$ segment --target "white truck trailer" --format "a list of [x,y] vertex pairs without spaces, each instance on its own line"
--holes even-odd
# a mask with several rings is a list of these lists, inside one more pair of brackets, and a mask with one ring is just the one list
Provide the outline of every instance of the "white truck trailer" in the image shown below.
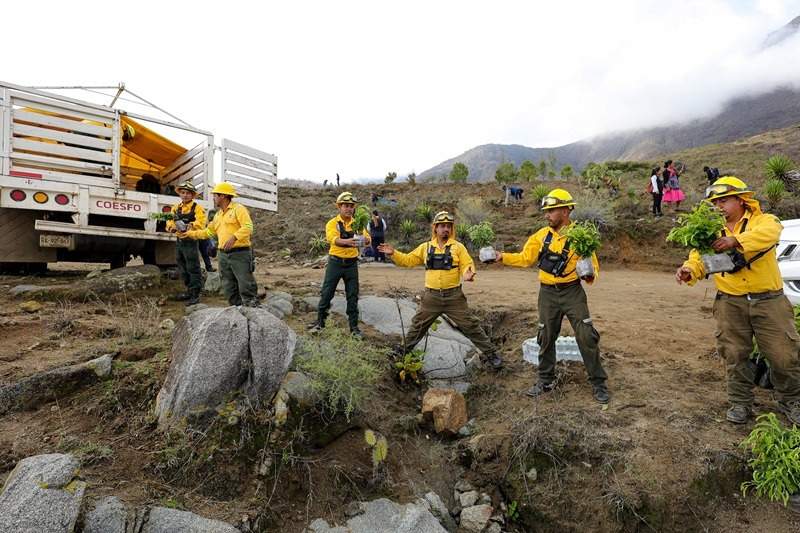
[[[175,121],[151,118],[114,107],[125,87],[121,84],[110,105],[100,105],[50,92],[0,81],[0,254],[0,270],[44,270],[50,261],[107,262],[116,268],[134,256],[140,256],[146,264],[174,265],[174,238],[150,214],[166,212],[179,200],[172,192],[175,186],[186,181],[192,181],[199,192],[198,201],[207,209],[214,208],[209,192],[217,181],[229,181],[237,185],[238,201],[251,208],[277,211],[277,158],[272,154],[226,139],[217,144],[212,133]],[[179,138],[191,137],[200,141],[188,150],[164,134],[171,131]]]

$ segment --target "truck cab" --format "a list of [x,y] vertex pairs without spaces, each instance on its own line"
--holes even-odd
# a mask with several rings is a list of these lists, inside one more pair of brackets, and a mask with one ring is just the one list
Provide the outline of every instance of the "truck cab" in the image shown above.
[[139,255],[146,264],[174,265],[174,236],[166,231],[154,214],[168,212],[179,200],[174,187],[190,180],[199,192],[197,201],[207,209],[214,209],[210,191],[216,182],[229,181],[237,187],[237,201],[253,209],[277,211],[277,156],[227,139],[216,142],[212,133],[184,123],[127,112],[113,106],[93,103],[34,88],[20,86],[0,81],[0,233],[0,269],[43,270],[47,263],[60,261],[109,262],[114,268]]

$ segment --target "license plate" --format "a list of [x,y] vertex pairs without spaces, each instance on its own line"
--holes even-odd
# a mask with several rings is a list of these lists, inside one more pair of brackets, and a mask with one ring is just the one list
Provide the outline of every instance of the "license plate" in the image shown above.
[[40,234],[40,247],[47,248],[63,248],[74,249],[74,235],[50,234]]

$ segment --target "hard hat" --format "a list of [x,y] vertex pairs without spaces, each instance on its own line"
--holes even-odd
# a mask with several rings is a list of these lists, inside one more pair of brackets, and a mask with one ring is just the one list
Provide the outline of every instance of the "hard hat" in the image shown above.
[[221,182],[216,185],[211,192],[214,194],[220,194],[229,196],[234,197],[238,196],[236,192],[235,188],[231,183],[225,182]]
[[188,181],[178,185],[175,189],[176,191],[185,190],[190,192],[195,193],[197,192],[196,188],[192,182]]
[[454,224],[454,217],[449,212],[445,211],[441,211],[434,216],[433,221],[433,225],[445,223]]
[[343,192],[337,197],[336,202],[337,205],[342,204],[352,204],[354,205],[358,202],[351,192]]
[[542,198],[541,207],[544,210],[562,207],[575,206],[576,204],[571,194],[566,190],[558,188],[550,191],[547,195]]
[[709,201],[728,196],[744,194],[752,192],[743,181],[733,176],[725,176],[718,179],[710,186],[706,188],[705,199]]

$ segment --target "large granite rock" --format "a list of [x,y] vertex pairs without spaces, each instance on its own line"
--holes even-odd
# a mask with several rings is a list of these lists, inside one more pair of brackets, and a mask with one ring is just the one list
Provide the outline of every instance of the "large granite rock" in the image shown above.
[[461,512],[460,517],[460,530],[466,533],[481,533],[487,525],[492,515],[493,510],[491,506],[487,504],[482,504],[464,508]]
[[79,289],[99,295],[109,295],[133,291],[144,290],[159,287],[162,282],[161,270],[156,265],[140,265],[136,266],[124,267],[106,271],[90,279],[85,280]]
[[[435,332],[430,331],[425,352],[423,371],[427,379],[446,379],[450,380],[462,377],[466,374],[465,357],[476,348],[463,334],[453,328],[442,319]],[[403,329],[407,332],[417,308],[416,304],[408,300],[396,300],[390,298],[374,296],[366,296],[359,299],[360,320],[387,335],[402,335]],[[345,314],[346,302],[345,297],[335,296],[331,305],[331,311],[343,315]],[[312,307],[316,307],[319,301],[319,297],[308,297],[304,300]],[[424,339],[416,346],[421,349],[426,344]]]
[[30,376],[10,385],[0,387],[0,415],[13,411],[35,408],[42,403],[59,398],[111,375],[113,360],[113,355],[108,354],[87,362],[42,372]]
[[326,521],[319,519],[312,522],[307,529],[307,533],[446,533],[446,530],[429,511],[428,506],[420,502],[411,504],[401,505],[384,498],[366,502],[359,503],[361,514],[347,520],[346,527],[330,527]]
[[162,428],[191,414],[202,415],[237,393],[241,393],[254,405],[269,402],[277,391],[292,361],[297,336],[288,326],[264,309],[240,307],[202,309],[181,319],[173,332],[172,360],[165,382],[156,398],[156,413]]
[[128,522],[128,512],[124,504],[117,497],[111,496],[103,499],[97,502],[93,510],[88,513],[84,522],[84,526],[83,533],[126,533],[126,529]]
[[193,513],[179,510],[161,507],[152,507],[141,533],[240,533],[240,530],[222,521],[207,519]]
[[80,462],[73,456],[60,454],[47,454],[29,457],[20,461],[9,475],[0,494],[0,533],[70,533],[74,531],[83,498],[86,484],[76,479]]

